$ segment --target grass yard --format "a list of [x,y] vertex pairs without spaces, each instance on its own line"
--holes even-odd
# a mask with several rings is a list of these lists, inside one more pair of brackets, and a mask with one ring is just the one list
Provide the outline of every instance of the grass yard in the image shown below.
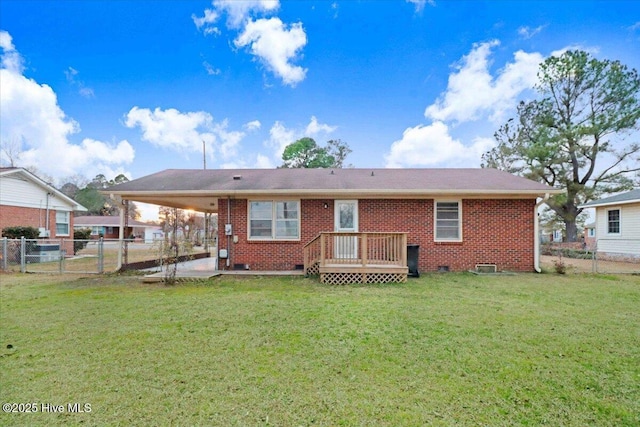
[[[430,274],[401,285],[327,287],[307,278],[219,278],[206,282],[171,286],[142,284],[135,276],[94,276],[86,278],[39,275],[2,274],[0,280],[0,403],[34,403],[38,413],[0,413],[0,425],[91,425],[372,426],[427,425],[512,426],[635,426],[640,425],[640,276],[551,275],[479,276],[468,274]],[[91,413],[70,413],[68,403],[89,404]],[[42,413],[55,405],[63,405],[64,413]]]

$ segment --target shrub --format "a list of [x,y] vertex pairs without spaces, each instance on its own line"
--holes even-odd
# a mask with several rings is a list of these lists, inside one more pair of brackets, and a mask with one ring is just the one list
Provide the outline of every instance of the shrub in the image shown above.
[[82,229],[74,229],[74,255],[78,253],[78,252],[86,247],[91,235],[91,228],[86,228]]
[[566,274],[567,267],[563,260],[562,261],[562,257],[561,257],[557,260],[553,260],[554,269],[557,274]]
[[6,227],[2,229],[2,237],[6,237],[12,239],[20,239],[22,236],[26,239],[37,239],[40,233],[38,229],[30,226],[14,226],[12,227]]

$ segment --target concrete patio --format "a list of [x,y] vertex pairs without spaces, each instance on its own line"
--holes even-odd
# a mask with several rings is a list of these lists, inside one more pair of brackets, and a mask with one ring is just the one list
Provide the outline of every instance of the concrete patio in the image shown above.
[[[242,270],[217,270],[217,258],[210,257],[178,263],[176,278],[179,281],[192,280],[203,280],[223,275],[246,276],[300,276],[304,275],[304,270],[280,271],[264,271]],[[165,277],[165,266],[161,269],[157,267],[152,269],[142,270],[150,273],[141,278],[143,282],[147,283],[162,282]]]

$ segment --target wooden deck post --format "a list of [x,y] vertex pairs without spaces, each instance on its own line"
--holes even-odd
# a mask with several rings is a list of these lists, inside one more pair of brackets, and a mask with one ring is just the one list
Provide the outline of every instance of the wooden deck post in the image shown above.
[[367,265],[368,261],[368,236],[367,232],[362,234],[361,251],[361,257],[362,263],[361,263],[363,267]]
[[407,263],[407,233],[403,233],[402,235],[401,242],[402,242],[401,253],[400,265],[405,266],[405,268],[408,264]]

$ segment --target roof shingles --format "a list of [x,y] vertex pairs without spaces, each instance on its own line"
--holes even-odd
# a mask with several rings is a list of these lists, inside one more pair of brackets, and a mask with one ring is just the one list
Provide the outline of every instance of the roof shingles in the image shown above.
[[467,193],[471,192],[486,193],[510,192],[517,193],[544,193],[557,191],[545,185],[495,169],[350,169],[252,169],[190,170],[170,169],[111,187],[107,191],[116,194],[124,194],[134,192],[167,192],[212,193],[219,194],[248,191],[261,192],[291,190],[289,191],[326,192],[333,190],[416,192],[421,193],[450,191]]

